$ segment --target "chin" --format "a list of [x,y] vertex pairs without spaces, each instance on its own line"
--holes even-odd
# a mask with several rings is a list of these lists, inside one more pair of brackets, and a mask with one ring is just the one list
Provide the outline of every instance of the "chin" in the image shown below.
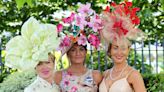
[[123,59],[114,59],[114,62],[117,63],[121,63],[127,60]]
[[43,73],[39,75],[41,78],[46,79],[50,77],[50,76],[49,72],[48,74],[43,74]]
[[80,60],[77,60],[74,62],[79,64],[84,62],[84,60],[78,59]]

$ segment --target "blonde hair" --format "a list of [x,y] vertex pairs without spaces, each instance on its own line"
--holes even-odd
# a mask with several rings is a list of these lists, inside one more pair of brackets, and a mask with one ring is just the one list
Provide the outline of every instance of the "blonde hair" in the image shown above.
[[55,57],[52,53],[48,53],[49,58],[53,61],[54,64],[55,62]]

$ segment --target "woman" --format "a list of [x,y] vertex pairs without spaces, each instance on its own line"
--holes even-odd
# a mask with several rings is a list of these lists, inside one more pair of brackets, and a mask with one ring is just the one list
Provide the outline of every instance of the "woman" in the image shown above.
[[104,24],[104,28],[101,32],[101,36],[105,42],[106,50],[109,56],[113,62],[114,66],[110,69],[106,70],[103,75],[104,77],[100,85],[99,90],[101,92],[146,92],[146,91],[142,77],[140,73],[136,70],[129,66],[127,62],[127,59],[130,49],[132,39],[134,41],[136,40],[143,35],[142,31],[136,28],[135,25],[139,24],[139,18],[135,15],[136,13],[139,9],[137,8],[132,8],[132,3],[130,2],[124,2],[118,5],[115,3],[113,1],[110,7],[114,8],[112,10],[111,12],[109,7],[107,8],[103,18]]
[[93,92],[97,92],[99,83],[101,82],[102,77],[99,71],[95,70],[91,70],[85,67],[84,65],[87,52],[86,46],[79,45],[76,43],[74,43],[72,47],[67,51],[67,55],[69,62],[70,60],[70,65],[67,69],[60,71],[56,72],[56,76],[55,79],[57,84],[60,85],[61,91],[64,92]]
[[[87,47],[86,49],[87,44],[89,44],[97,49],[100,46],[99,31],[102,27],[101,26],[101,20],[97,13],[89,7],[91,7],[91,4],[87,3],[88,4],[80,4],[80,6],[77,10],[76,12],[71,12],[70,16],[66,17],[67,18],[62,18],[62,21],[60,21],[57,27],[58,27],[58,36],[62,38],[61,43],[59,48],[61,51],[63,56],[66,52],[69,62],[70,62],[70,66],[66,69],[62,71],[58,71],[56,74],[55,80],[58,85],[60,85],[61,91],[64,92],[97,92],[98,88],[98,86],[102,78],[102,77],[99,71],[93,70],[91,70],[85,67],[85,65],[84,65],[87,52]],[[69,23],[69,27],[68,25]]]
[[54,77],[54,73],[55,57],[51,54],[49,54],[48,61],[40,61],[36,67],[36,69],[35,67],[36,71],[37,75],[38,75],[36,80],[26,88],[25,87],[25,91],[23,92],[60,92],[58,86],[54,83],[53,79]]
[[117,40],[113,40],[113,42],[109,45],[108,54],[111,58],[114,64],[114,66],[110,69],[105,71],[104,73],[104,77],[101,83],[99,88],[100,92],[134,92],[146,92],[146,91],[142,77],[140,73],[136,70],[130,66],[128,65],[127,60],[128,55],[130,50],[130,45],[123,45],[117,42]]
[[[43,24],[38,21],[33,17],[30,17],[23,25],[21,29],[21,35],[17,36],[13,38],[7,43],[6,48],[6,56],[5,61],[6,65],[10,66],[10,67],[14,68],[23,72],[27,72],[32,69],[33,70],[35,69],[37,73],[38,77],[37,78],[30,86],[25,89],[25,92],[59,92],[58,88],[57,87],[53,81],[54,73],[54,67],[55,59],[53,55],[48,53],[55,51],[54,50],[58,47],[59,40],[57,38],[56,40],[57,34],[56,32],[55,34],[56,27],[55,25],[49,24]],[[26,83],[25,83],[26,85],[28,84]]]

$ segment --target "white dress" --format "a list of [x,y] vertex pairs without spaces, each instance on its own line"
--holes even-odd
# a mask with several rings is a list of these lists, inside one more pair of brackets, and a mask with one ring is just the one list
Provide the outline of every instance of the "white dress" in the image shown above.
[[[105,79],[104,78],[100,84],[99,88],[99,92],[134,92],[134,91],[130,85],[127,80],[128,77],[131,73],[132,72],[135,70],[133,68],[126,76],[126,77],[116,80],[110,87],[110,88],[107,87],[105,83]],[[108,70],[107,70],[108,72],[110,71]]]
[[27,87],[25,88],[24,92],[60,92],[60,89],[59,88],[55,83],[52,85],[48,82],[42,78],[38,76],[37,75],[37,79],[31,84]]

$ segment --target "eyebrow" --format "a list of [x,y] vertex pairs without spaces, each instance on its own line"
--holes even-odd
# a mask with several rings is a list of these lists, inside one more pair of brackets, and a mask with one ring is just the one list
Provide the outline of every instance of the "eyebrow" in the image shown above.
[[113,46],[118,47],[119,47],[119,46],[112,44]]

